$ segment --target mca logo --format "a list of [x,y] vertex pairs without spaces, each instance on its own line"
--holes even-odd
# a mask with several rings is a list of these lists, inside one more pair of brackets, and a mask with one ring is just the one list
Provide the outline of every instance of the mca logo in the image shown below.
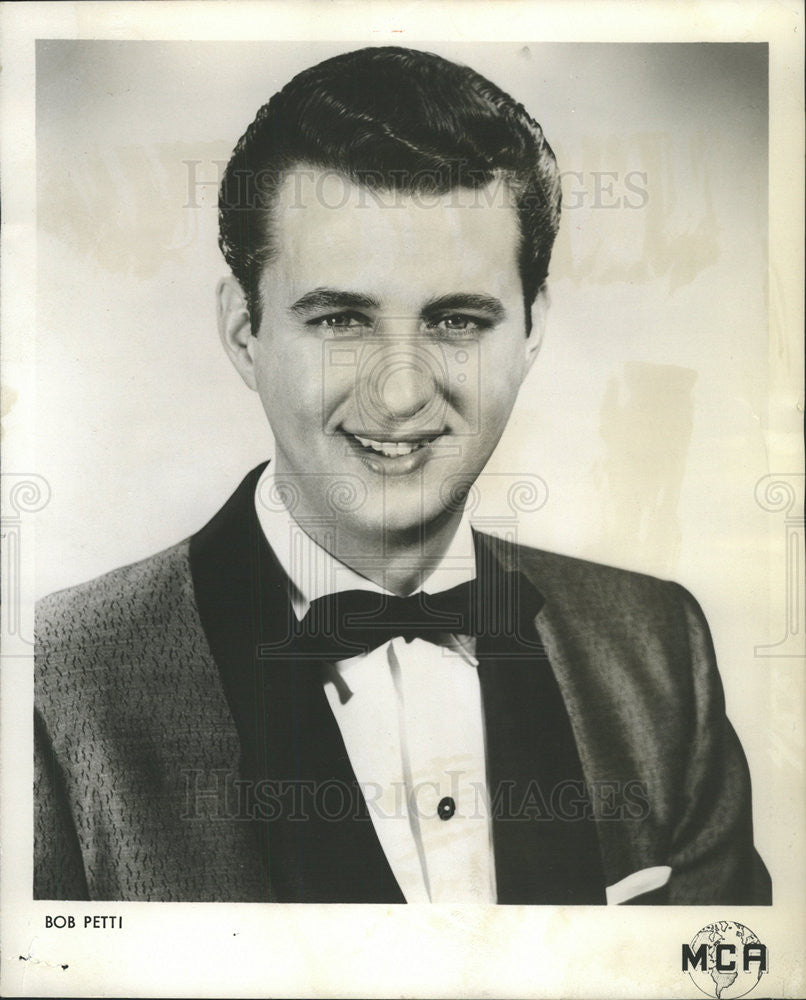
[[695,985],[705,994],[718,1000],[735,1000],[746,995],[757,986],[763,973],[767,972],[767,948],[750,929],[740,923],[726,920],[708,924],[696,934],[689,944],[682,944],[682,970],[688,972]]

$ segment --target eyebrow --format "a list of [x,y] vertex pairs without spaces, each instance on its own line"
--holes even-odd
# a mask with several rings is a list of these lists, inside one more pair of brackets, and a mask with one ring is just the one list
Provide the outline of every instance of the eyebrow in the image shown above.
[[289,312],[297,315],[308,314],[315,311],[326,310],[363,309],[367,310],[380,309],[380,303],[374,298],[365,294],[324,287],[319,287],[303,295],[289,308]]
[[[288,309],[293,315],[305,315],[319,311],[333,311],[349,309],[380,310],[382,305],[375,297],[366,294],[325,287],[319,287],[304,294]],[[420,314],[425,318],[449,311],[458,311],[471,310],[485,313],[496,323],[503,321],[507,315],[504,306],[497,297],[481,293],[470,293],[456,292],[428,299]]]
[[491,295],[476,293],[452,293],[431,299],[426,304],[422,311],[424,317],[448,311],[460,311],[471,310],[486,313],[495,322],[502,322],[506,317],[506,310],[499,299]]

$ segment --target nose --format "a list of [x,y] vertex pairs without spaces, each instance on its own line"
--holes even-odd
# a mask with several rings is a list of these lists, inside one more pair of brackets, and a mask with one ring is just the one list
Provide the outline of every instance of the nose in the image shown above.
[[390,417],[401,419],[411,418],[427,407],[428,403],[433,397],[435,387],[432,374],[419,365],[414,364],[411,356],[403,355],[389,360],[378,380],[378,395],[380,404]]
[[435,360],[421,342],[391,340],[374,352],[369,363],[364,368],[360,394],[364,418],[368,426],[406,423],[413,424],[419,429],[435,415],[433,411],[439,399],[438,386],[439,372],[435,370]]

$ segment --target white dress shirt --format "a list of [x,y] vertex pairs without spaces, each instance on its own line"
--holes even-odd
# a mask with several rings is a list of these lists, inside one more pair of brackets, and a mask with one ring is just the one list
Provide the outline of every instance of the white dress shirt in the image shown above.
[[[487,787],[483,716],[474,639],[455,635],[443,646],[421,639],[395,638],[368,653],[331,663],[324,688],[382,848],[407,902],[496,902],[492,831]],[[378,593],[391,593],[337,560],[300,527],[281,502],[271,463],[260,477],[254,500],[262,531],[289,578],[292,608],[300,621],[314,599],[346,590],[362,589]],[[431,595],[476,577],[471,525],[463,518],[445,555],[420,588]],[[452,798],[456,811],[447,819],[440,818],[438,804]]]

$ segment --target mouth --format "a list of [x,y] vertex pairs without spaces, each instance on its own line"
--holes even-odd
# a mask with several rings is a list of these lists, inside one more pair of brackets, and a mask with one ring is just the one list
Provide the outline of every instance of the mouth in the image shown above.
[[408,455],[432,443],[439,435],[414,439],[394,440],[390,441],[367,438],[353,433],[352,437],[364,448],[391,458]]
[[343,432],[357,454],[370,466],[379,470],[402,473],[411,471],[423,464],[432,452],[431,447],[445,432],[435,432],[417,437],[379,438],[368,437],[344,430]]

